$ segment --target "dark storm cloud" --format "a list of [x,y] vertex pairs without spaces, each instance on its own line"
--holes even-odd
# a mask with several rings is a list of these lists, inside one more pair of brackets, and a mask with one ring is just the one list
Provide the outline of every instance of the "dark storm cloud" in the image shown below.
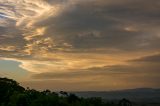
[[[159,21],[160,15],[159,11],[160,1],[142,0],[138,1],[138,0],[133,1],[129,0],[123,0],[119,1],[115,0],[100,0],[102,1],[94,0],[83,1],[77,0],[76,1],[70,0],[48,0],[46,1],[50,6],[59,5],[60,9],[57,15],[50,15],[46,14],[47,18],[41,17],[40,20],[33,20],[34,22],[33,27],[38,28],[45,27],[46,29],[44,33],[44,37],[48,37],[53,39],[56,45],[48,50],[52,52],[58,50],[53,47],[59,48],[63,48],[64,52],[67,47],[62,44],[67,44],[71,46],[68,46],[71,53],[76,51],[80,52],[85,50],[89,51],[95,49],[95,50],[100,49],[105,51],[110,50],[118,50],[133,51],[142,50],[140,51],[147,50],[159,50],[160,41],[159,32],[160,24],[159,26],[160,20]],[[24,32],[11,26],[8,27],[0,28],[0,36],[5,35],[9,36],[10,35],[15,36],[12,38],[8,38],[0,37],[6,40],[1,40],[1,44],[8,43],[19,46],[17,47],[23,49],[27,44],[32,45],[35,41],[39,41],[43,38],[34,37],[36,38],[31,42],[28,42],[23,39],[22,32],[24,35]],[[14,12],[19,16],[23,16],[23,14],[23,12],[28,15],[30,13],[31,17],[35,11],[29,12],[28,11],[34,10],[33,5],[23,4],[29,7],[32,6],[31,10],[28,10],[20,11],[22,14],[15,12],[19,12],[19,9],[9,4],[0,4],[3,7],[10,8],[9,10]],[[28,36],[32,35],[34,33],[28,33],[34,31],[31,29],[27,29]],[[21,25],[24,25],[30,22],[29,20]],[[6,11],[4,8],[1,9]],[[35,46],[40,46],[39,44]],[[13,22],[12,24],[17,23]]]
[[56,17],[51,17],[46,20],[37,23],[37,25],[41,26],[49,26],[45,34],[51,36],[55,39],[60,41],[64,41],[72,45],[76,49],[104,48],[106,49],[110,48],[124,50],[143,50],[158,49],[157,45],[159,45],[159,38],[157,33],[160,27],[158,23],[160,23],[159,19],[160,17],[159,8],[160,4],[159,1],[147,1],[143,0],[139,1],[135,1],[125,0],[120,3],[115,3],[115,1],[111,2],[112,1],[103,1],[105,0],[97,1],[92,1],[79,2],[66,8],[63,12]]

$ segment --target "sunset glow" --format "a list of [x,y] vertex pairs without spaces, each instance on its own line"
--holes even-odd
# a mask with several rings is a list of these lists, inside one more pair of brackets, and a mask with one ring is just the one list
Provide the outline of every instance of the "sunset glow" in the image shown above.
[[0,76],[4,77],[13,78],[17,80],[26,87],[28,86],[32,88],[40,89],[44,89],[48,88],[54,90],[67,90],[71,91],[98,90],[102,91],[120,89],[148,87],[159,88],[160,74],[160,7],[160,1],[156,0],[155,1],[151,0],[106,0],[0,0]]

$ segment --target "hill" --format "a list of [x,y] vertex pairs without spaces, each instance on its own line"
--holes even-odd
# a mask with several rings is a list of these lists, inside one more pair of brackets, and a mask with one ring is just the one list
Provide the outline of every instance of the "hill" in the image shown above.
[[77,95],[81,97],[86,97],[84,98],[91,97],[100,97],[104,99],[105,100],[120,100],[122,98],[127,98],[135,102],[143,102],[156,103],[160,103],[160,89],[146,88],[137,88],[135,89],[129,89],[117,91],[105,91],[101,92],[103,91],[97,92],[97,91],[81,92],[73,92]]

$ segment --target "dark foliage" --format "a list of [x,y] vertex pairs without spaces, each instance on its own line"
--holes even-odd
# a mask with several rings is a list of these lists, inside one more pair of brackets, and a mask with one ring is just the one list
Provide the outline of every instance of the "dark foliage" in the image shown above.
[[4,78],[0,78],[0,106],[131,106],[129,101],[125,99],[121,100],[119,104],[118,103],[108,102],[103,102],[102,99],[97,97],[93,98],[81,98],[75,95],[76,94],[72,94],[62,91],[58,92],[60,93],[52,92],[49,90],[42,91],[42,92],[27,88],[28,89],[26,89],[22,87],[15,81],[11,79]]

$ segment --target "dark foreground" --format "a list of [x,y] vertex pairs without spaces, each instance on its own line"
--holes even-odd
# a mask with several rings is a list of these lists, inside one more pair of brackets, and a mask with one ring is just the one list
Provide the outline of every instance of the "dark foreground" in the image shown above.
[[[0,106],[139,106],[137,105],[139,104],[132,103],[128,100],[127,99],[123,99],[119,101],[105,101],[98,97],[93,97],[85,98],[76,96],[75,94],[69,93],[62,91],[58,93],[49,91],[49,90],[42,91],[42,92],[27,88],[28,89],[26,89],[21,86],[15,81],[10,79],[4,78],[0,78]],[[144,106],[143,104],[138,105],[140,106]],[[159,106],[156,103],[154,106]],[[145,105],[148,106],[152,106],[150,103],[150,105]]]

